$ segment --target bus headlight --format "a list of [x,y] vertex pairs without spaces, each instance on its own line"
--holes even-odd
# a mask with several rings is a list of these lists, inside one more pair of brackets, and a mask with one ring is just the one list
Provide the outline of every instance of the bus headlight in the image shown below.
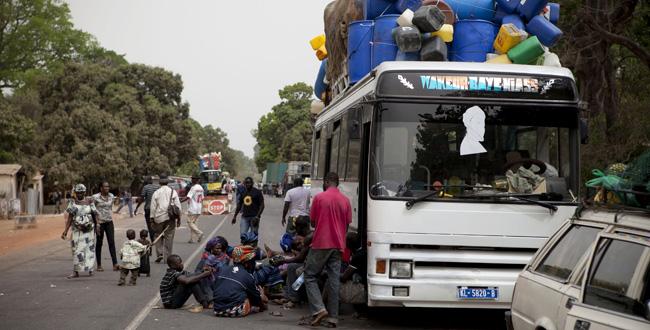
[[413,265],[412,261],[398,260],[392,260],[390,263],[390,278],[401,278],[405,279],[408,278],[412,278],[412,265]]

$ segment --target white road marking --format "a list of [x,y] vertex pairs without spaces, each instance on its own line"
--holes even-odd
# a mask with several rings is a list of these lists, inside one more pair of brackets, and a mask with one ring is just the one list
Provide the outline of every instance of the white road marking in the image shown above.
[[[152,309],[156,304],[160,298],[158,292],[146,305],[129,324],[124,330],[136,330],[148,315]],[[185,265],[190,265],[193,261],[203,250],[204,247],[201,243],[198,247],[188,259],[183,261]],[[210,234],[205,236],[208,239],[214,236],[216,233],[226,221],[226,216],[222,221]]]

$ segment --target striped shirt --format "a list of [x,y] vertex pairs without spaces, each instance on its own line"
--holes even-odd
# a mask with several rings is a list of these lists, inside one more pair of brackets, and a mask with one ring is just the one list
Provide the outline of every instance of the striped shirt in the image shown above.
[[188,275],[187,271],[178,271],[172,268],[168,268],[160,284],[160,294],[161,300],[164,306],[169,306],[172,302],[172,298],[175,290],[178,285],[177,278],[182,275]]
[[144,208],[145,209],[150,209],[150,206],[152,198],[154,192],[160,188],[161,187],[157,184],[148,184],[143,187],[141,194],[142,199],[143,198],[145,203]]

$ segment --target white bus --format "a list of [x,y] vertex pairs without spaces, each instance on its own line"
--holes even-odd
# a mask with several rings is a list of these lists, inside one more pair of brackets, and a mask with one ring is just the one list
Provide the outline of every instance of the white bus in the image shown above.
[[578,193],[580,128],[578,95],[572,74],[568,69],[537,66],[439,62],[385,62],[319,113],[315,126],[312,154],[312,189],[322,190],[322,178],[330,170],[339,174],[341,191],[349,197],[353,210],[353,225],[360,233],[368,254],[367,286],[369,306],[443,307],[464,308],[509,308],[516,277],[539,247],[575,210]]

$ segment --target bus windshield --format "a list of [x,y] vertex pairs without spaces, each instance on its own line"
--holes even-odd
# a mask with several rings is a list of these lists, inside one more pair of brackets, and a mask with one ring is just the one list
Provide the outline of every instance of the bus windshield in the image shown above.
[[377,118],[370,158],[370,194],[375,198],[401,198],[422,196],[436,190],[444,190],[444,197],[470,199],[476,196],[505,192],[534,195],[545,193],[557,201],[570,201],[577,190],[577,139],[578,113],[575,107],[523,105],[429,103],[425,104],[403,103],[379,103],[377,107]]
[[202,182],[206,183],[221,182],[221,172],[219,171],[204,171],[200,173],[200,175]]

